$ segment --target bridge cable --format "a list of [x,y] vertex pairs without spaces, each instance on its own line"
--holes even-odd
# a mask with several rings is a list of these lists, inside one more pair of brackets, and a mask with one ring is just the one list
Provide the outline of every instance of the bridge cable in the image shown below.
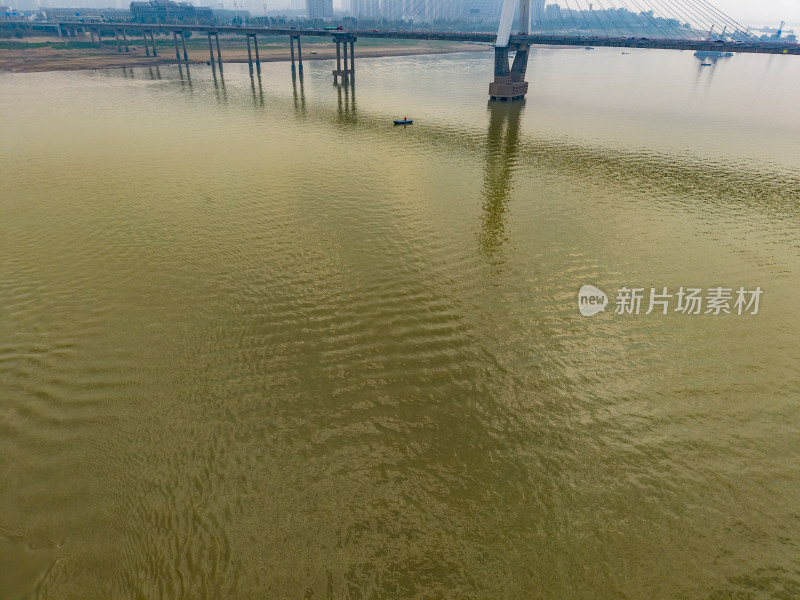
[[[567,19],[561,7],[559,7],[558,18],[561,24],[561,36],[566,36],[569,31],[569,26],[567,22]],[[573,24],[573,28],[577,31],[577,25],[575,22],[571,12],[567,15],[572,18]]]
[[572,10],[569,6],[568,0],[564,0],[567,7],[567,11],[568,15],[572,21],[573,23],[573,27],[575,31],[576,32],[580,31],[580,29],[575,18],[575,16]]
[[600,0],[596,0],[602,8],[603,16],[604,20],[612,27],[616,30],[617,37],[621,38],[623,37],[622,32],[617,23],[617,20],[610,17],[609,12],[614,10],[609,8]]
[[[600,6],[600,10],[595,12],[594,14],[597,21],[606,33],[606,38],[611,40],[611,34],[603,22],[604,20],[608,25],[609,27],[613,27],[613,24],[608,20],[608,16],[606,13],[606,8],[604,4],[599,0],[595,0]],[[600,18],[602,12],[603,19],[601,22]],[[619,31],[617,31],[617,37],[619,37]]]
[[709,33],[716,25],[712,16],[708,14],[704,7],[691,0],[680,0],[683,6],[689,5],[690,15],[699,27],[698,31],[702,34],[702,39],[707,38]]
[[[608,31],[600,20],[600,19],[597,15],[597,11],[589,7],[589,15],[591,15],[600,27],[606,34],[606,39],[612,37],[608,35]],[[596,2],[599,0],[593,0]]]
[[708,35],[715,25],[713,17],[710,17],[704,8],[691,0],[679,0],[684,7],[688,4],[690,12],[690,17],[698,27],[697,31],[702,34],[702,39],[706,39]]
[[624,7],[627,12],[627,14],[631,16],[639,26],[640,31],[638,34],[634,33],[634,36],[640,36],[647,31],[647,27],[645,23],[641,20],[638,13],[631,10],[625,0],[619,0]]
[[[576,33],[581,31],[585,31],[578,23],[581,16],[586,24],[586,26],[591,33],[592,29],[589,24],[586,20],[586,16],[577,4],[577,0],[576,0],[577,12],[578,14],[576,19],[573,15],[573,19],[575,22],[575,28]],[[564,0],[564,2],[569,8],[570,14],[575,15],[572,11],[572,7],[569,6],[569,0]]]
[[711,10],[721,15],[725,19],[727,23],[732,25],[737,33],[743,33],[748,36],[752,36],[754,34],[750,34],[747,28],[737,21],[721,11],[709,3],[704,0],[701,0],[701,3],[709,6]]
[[[634,37],[637,35],[631,24],[627,16],[630,12],[626,7],[621,7],[615,10],[615,19],[623,23]],[[619,12],[624,10],[624,13]]]
[[[697,39],[697,23],[704,27],[702,23],[703,17],[693,11],[686,8],[685,4],[681,3],[681,10],[689,12],[685,16],[682,12],[677,12],[678,20],[689,24],[689,31],[682,37],[687,40]],[[675,4],[678,4],[680,0],[674,0]],[[691,24],[694,20],[695,25]]]
[[[668,38],[667,34],[660,26],[653,10],[647,11],[641,10],[638,0],[632,0],[640,10],[640,14],[648,21],[648,26],[646,30],[649,38],[652,34],[650,32],[654,27],[660,33],[663,38]],[[644,3],[648,8],[649,6],[645,1]],[[648,13],[653,13],[652,16]]]
[[667,14],[663,9],[663,8],[655,4],[649,0],[643,0],[646,7],[650,9],[649,12],[652,12],[654,16],[653,18],[655,22],[659,24],[659,29],[664,35],[666,39],[675,39],[675,34],[669,30],[674,27],[669,18],[664,18]]
[[[676,39],[674,33],[670,33],[670,28],[676,29],[671,18],[667,18],[668,13],[655,3],[659,0],[643,0],[646,6],[653,10],[654,16],[658,10],[659,15],[654,17],[659,24],[659,28],[663,33],[666,39]],[[678,32],[678,36],[681,37],[680,32]]]
[[655,0],[669,18],[669,20],[674,21],[677,23],[672,25],[679,37],[685,40],[689,39],[682,24],[688,22],[685,20],[681,21],[681,15],[674,12],[670,4],[661,0]]
[[596,37],[594,32],[591,26],[584,10],[580,8],[580,0],[575,0],[576,4],[581,15],[592,37]]

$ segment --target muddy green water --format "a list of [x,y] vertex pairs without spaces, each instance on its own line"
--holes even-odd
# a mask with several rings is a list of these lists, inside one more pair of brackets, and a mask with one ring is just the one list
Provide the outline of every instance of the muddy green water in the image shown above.
[[[524,105],[488,105],[491,54],[358,60],[355,89],[333,87],[330,62],[307,62],[304,79],[292,82],[287,63],[265,64],[260,78],[251,78],[245,65],[226,65],[223,76],[205,66],[0,76],[0,599],[208,598],[800,598],[800,67],[798,57],[734,56],[705,67],[690,52],[539,49],[529,63],[530,93]],[[731,288],[730,314],[677,312],[679,288]],[[610,296],[606,311],[587,318],[578,311],[578,290],[589,283]],[[616,296],[621,287],[644,289],[640,314],[615,314]],[[734,309],[737,288],[762,290],[757,314]],[[648,311],[650,287],[673,294],[667,313]],[[414,117],[409,128],[393,128],[391,118]]]

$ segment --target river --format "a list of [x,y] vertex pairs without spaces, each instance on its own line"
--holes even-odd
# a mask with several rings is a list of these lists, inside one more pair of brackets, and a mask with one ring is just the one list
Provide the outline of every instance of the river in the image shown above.
[[[529,95],[523,104],[489,104],[492,55],[483,53],[356,60],[356,86],[333,86],[330,61],[306,61],[303,78],[292,80],[287,63],[266,63],[259,78],[242,65],[145,68],[0,75],[0,595],[2,599],[244,598],[797,598],[800,587],[800,58],[746,54],[702,62],[687,51],[536,49],[528,66]],[[578,294],[591,284],[605,310],[584,317]],[[409,128],[390,125],[403,115],[415,120]],[[690,290],[701,303],[687,310]]]

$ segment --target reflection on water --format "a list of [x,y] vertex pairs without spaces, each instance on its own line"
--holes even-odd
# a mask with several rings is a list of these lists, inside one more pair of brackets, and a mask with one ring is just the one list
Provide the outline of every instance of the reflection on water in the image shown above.
[[482,229],[479,237],[482,249],[487,256],[497,258],[504,243],[508,241],[505,231],[505,221],[508,202],[512,187],[512,174],[518,168],[517,158],[520,118],[525,102],[507,103],[489,102],[488,108],[490,115],[489,127],[487,139],[483,189],[485,197]]
[[[299,73],[299,78],[293,71],[292,76],[292,87],[293,99],[295,111],[300,110],[300,114],[305,114],[305,94],[303,82],[303,74]],[[299,80],[299,88],[298,85],[298,78]]]
[[[348,82],[343,82],[335,85],[337,94],[338,112],[338,123],[348,123],[353,124],[357,122],[356,95],[356,89],[354,80],[352,79]],[[301,87],[302,85],[302,77],[301,79]]]
[[[254,105],[262,107],[264,106],[264,97],[262,84],[260,71],[255,77],[251,72],[250,80],[251,84],[251,88],[253,99]],[[256,92],[256,86],[259,89]]]
[[[101,72],[0,75],[0,186],[0,565],[0,598],[264,598],[781,597],[798,596],[798,427],[800,175],[796,141],[800,126],[778,89],[800,85],[792,64],[738,56],[718,63],[704,85],[696,85],[697,59],[687,54],[596,51],[534,51],[530,61],[535,80],[526,103],[488,104],[475,74],[492,65],[488,54],[361,60],[358,84],[330,85],[330,61],[308,62],[304,74],[291,78],[284,63],[265,64],[259,77],[244,65],[155,67]],[[757,316],[578,314],[575,294],[588,283],[612,297],[620,287],[759,286],[765,291]],[[414,126],[394,128],[392,120],[413,115]],[[740,78],[760,83],[752,93]]]

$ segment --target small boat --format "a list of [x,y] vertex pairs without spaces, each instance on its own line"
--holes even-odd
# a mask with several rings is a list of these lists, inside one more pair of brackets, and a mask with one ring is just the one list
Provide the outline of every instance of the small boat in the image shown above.
[[712,66],[712,63],[700,63],[700,66]]
[[395,120],[393,121],[394,125],[409,125],[413,123],[413,119],[403,119],[401,120]]

